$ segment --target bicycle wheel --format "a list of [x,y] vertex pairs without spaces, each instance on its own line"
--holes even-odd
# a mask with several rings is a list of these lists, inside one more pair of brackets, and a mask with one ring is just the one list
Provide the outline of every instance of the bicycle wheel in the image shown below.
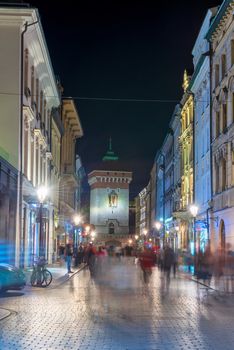
[[30,281],[32,286],[41,286],[43,282],[43,276],[40,272],[36,271],[32,271],[34,272],[32,273]]
[[43,277],[42,286],[46,287],[49,286],[52,281],[52,275],[49,270],[45,269],[44,269],[42,273],[43,275]]

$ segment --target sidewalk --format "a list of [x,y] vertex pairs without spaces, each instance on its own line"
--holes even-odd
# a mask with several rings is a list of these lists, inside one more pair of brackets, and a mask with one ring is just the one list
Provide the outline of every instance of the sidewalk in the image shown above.
[[[50,286],[46,287],[49,288],[54,288],[70,279],[72,276],[82,270],[86,265],[83,263],[77,267],[72,267],[72,269],[73,273],[69,273],[68,275],[66,265],[64,262],[62,265],[59,263],[53,263],[55,264],[47,265],[46,267],[51,273],[53,278]],[[31,286],[30,280],[33,269],[29,268],[30,269],[25,269],[24,274],[25,272],[26,278],[26,286]],[[32,291],[34,289],[42,288],[40,287],[32,287]]]
[[[55,288],[64,283],[67,281],[84,268],[85,268],[86,264],[83,263],[77,267],[73,267],[72,269],[73,273],[68,274],[67,271],[66,265],[64,263],[61,267],[59,263],[54,263],[56,264],[46,266],[48,269],[52,274],[53,279],[52,280],[51,285],[47,287],[47,289],[51,289]],[[42,288],[40,287],[31,287],[30,280],[30,279],[32,272],[32,268],[28,269],[25,269],[26,281],[26,288],[29,289],[33,292],[33,290],[38,290]],[[4,319],[12,314],[8,310],[0,308],[0,321]]]
[[193,273],[193,269],[190,271],[188,271],[188,267],[184,265],[184,266],[181,265],[178,270],[179,274],[184,278],[188,279],[200,285],[202,289],[203,288],[204,288],[208,291],[206,292],[210,291],[212,296],[216,299],[216,301],[227,304],[227,305],[234,306],[234,293],[229,291],[225,291],[225,286],[224,288],[225,281],[225,277],[221,277],[217,287],[217,283],[215,283],[215,278],[212,276],[210,283],[210,284],[207,283],[201,279],[197,279],[195,275]]

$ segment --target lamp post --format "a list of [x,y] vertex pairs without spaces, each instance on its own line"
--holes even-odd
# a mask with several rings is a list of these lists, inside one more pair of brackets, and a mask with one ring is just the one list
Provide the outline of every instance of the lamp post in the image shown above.
[[196,224],[195,226],[196,222],[196,218],[198,211],[198,207],[195,205],[191,205],[190,208],[190,213],[192,214],[193,220],[193,230],[194,246],[194,273],[196,273],[196,260],[197,256],[196,237]]
[[175,229],[176,235],[175,240],[176,238],[175,243],[175,251],[179,250],[178,249],[178,240],[179,226],[177,225],[176,224]]
[[45,256],[45,239],[43,231],[43,204],[48,194],[48,189],[47,187],[42,185],[37,190],[37,194],[40,205],[39,216],[40,227],[39,236],[39,256]]
[[73,221],[76,228],[74,229],[73,238],[73,247],[74,251],[77,249],[78,245],[78,232],[77,232],[79,224],[81,223],[81,219],[80,215],[76,214],[75,214],[73,218]]
[[[162,226],[162,224],[158,221],[155,222],[155,227],[158,232],[158,236],[159,234],[159,232]],[[159,239],[159,241],[160,241],[160,240]],[[159,245],[160,247],[160,244]]]
[[92,230],[94,231],[91,231],[91,234],[90,234],[93,242],[96,236],[96,231]]
[[143,246],[145,242],[146,241],[146,237],[148,233],[148,231],[149,230],[145,229],[143,230],[144,240]]

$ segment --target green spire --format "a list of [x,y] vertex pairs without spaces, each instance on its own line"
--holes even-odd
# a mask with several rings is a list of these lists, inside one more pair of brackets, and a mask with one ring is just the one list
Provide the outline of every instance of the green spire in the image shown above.
[[114,151],[112,151],[112,140],[110,136],[109,143],[109,148],[105,155],[102,159],[102,161],[113,161],[118,160],[118,155],[117,157],[114,153]]

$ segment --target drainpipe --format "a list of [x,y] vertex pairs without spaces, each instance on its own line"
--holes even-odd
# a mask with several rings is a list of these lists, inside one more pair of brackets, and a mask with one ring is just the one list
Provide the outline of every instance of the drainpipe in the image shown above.
[[24,232],[22,232],[22,219],[23,197],[23,144],[23,109],[24,87],[24,36],[27,31],[28,27],[34,25],[39,22],[37,21],[34,22],[29,24],[27,23],[29,22],[25,22],[23,31],[21,33],[21,61],[20,70],[21,74],[20,79],[21,79],[20,88],[20,128],[19,132],[20,136],[20,146],[19,169],[19,237],[20,241],[19,242],[20,255],[19,256],[19,263],[20,267],[24,267]]

